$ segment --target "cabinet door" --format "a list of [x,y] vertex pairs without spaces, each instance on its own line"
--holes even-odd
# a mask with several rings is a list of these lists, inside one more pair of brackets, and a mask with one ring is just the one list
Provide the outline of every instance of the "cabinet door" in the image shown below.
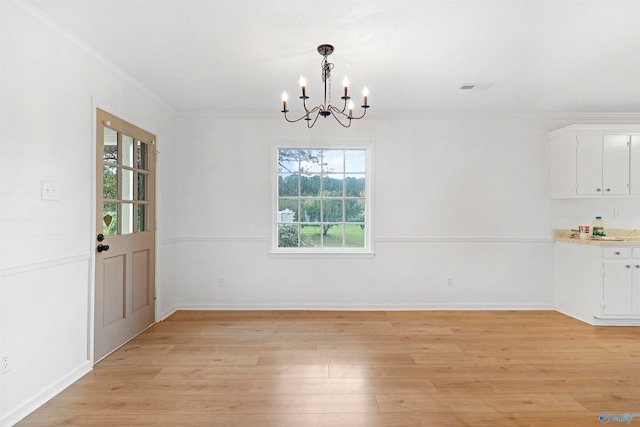
[[603,315],[629,315],[633,314],[633,298],[632,279],[634,267],[632,259],[626,260],[618,260],[604,261],[604,267],[605,271],[604,278],[604,291],[603,296],[604,300]]
[[602,195],[603,154],[602,147],[602,135],[577,135],[577,142],[576,158],[577,166],[577,194],[582,195]]
[[603,135],[603,161],[603,174],[602,189],[604,195],[625,195],[629,194],[629,135]]
[[631,135],[630,168],[630,194],[635,195],[640,195],[640,135]]
[[633,262],[632,285],[632,313],[635,315],[640,315],[640,259],[634,259]]

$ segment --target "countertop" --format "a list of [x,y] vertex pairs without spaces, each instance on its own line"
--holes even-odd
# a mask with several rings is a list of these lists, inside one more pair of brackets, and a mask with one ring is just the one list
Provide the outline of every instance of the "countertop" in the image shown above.
[[577,230],[556,229],[554,232],[554,240],[556,241],[569,242],[578,244],[582,244],[604,246],[640,246],[640,229],[605,229],[606,236],[601,238],[589,236],[588,238],[584,239],[577,237],[578,235]]

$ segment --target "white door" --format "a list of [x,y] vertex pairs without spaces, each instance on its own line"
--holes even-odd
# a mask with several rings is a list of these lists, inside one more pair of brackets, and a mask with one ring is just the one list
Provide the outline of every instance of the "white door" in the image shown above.
[[582,195],[602,195],[602,135],[577,135],[577,194]]
[[97,110],[97,168],[96,249],[94,361],[98,361],[153,324],[155,319],[155,169],[155,136],[101,110]]
[[635,195],[640,195],[640,135],[631,135],[630,168],[630,194]]
[[625,195],[629,194],[628,184],[629,185],[629,135],[603,135],[603,195]]

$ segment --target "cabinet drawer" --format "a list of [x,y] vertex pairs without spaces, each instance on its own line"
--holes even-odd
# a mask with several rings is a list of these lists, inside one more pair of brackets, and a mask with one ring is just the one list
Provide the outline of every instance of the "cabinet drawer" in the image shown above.
[[627,248],[603,248],[604,250],[603,257],[606,259],[626,258],[630,258],[631,256],[631,248],[625,247]]
[[635,258],[640,258],[640,247],[635,247],[633,248],[632,249],[633,253],[632,257]]

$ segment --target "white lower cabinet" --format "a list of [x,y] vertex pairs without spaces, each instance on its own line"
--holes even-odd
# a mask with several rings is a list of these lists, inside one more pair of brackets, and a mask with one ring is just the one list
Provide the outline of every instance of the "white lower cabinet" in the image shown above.
[[555,270],[556,290],[556,310],[594,325],[640,325],[640,247],[615,247],[579,244],[566,242],[556,242],[556,266]]

